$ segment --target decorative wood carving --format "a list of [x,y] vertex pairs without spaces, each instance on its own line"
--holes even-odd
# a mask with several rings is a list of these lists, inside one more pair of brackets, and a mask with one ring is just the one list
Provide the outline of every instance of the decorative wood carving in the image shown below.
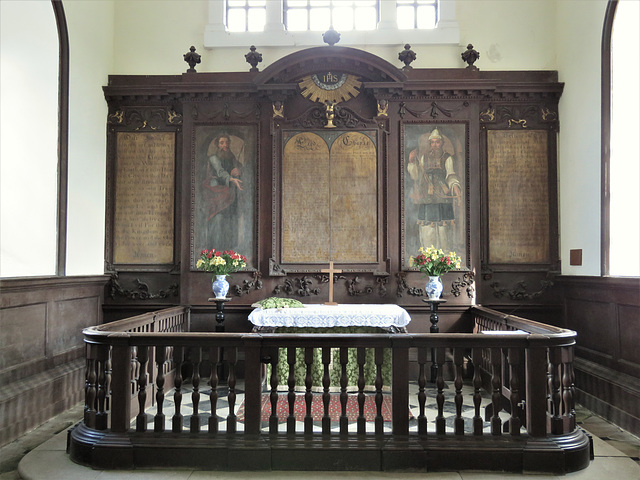
[[414,69],[410,64],[417,59],[417,54],[411,49],[411,45],[405,43],[404,50],[399,53],[398,58],[401,61],[405,64],[402,70],[407,71]]
[[201,57],[198,53],[197,55],[195,46],[191,46],[190,51],[183,55],[184,61],[188,63],[189,67],[186,73],[196,73],[195,66],[201,62]]
[[466,289],[467,297],[471,299],[475,297],[475,272],[470,271],[468,272],[464,272],[461,277],[457,277],[457,279],[452,282],[452,288],[451,292],[455,297],[459,297],[462,293],[462,289]]
[[246,62],[250,64],[251,66],[250,72],[258,72],[259,70],[257,67],[258,63],[262,62],[263,58],[262,59],[262,54],[256,51],[256,48],[253,44],[250,48],[250,52],[245,55]]
[[480,53],[475,50],[472,44],[467,44],[467,50],[461,54],[462,60],[468,64],[466,69],[473,70],[480,70],[473,64],[480,58]]
[[118,273],[112,274],[108,285],[109,297],[114,300],[117,297],[123,297],[132,300],[140,300],[163,299],[171,296],[176,297],[179,295],[179,285],[176,283],[170,285],[164,289],[153,292],[150,290],[148,283],[142,281],[138,278],[135,280],[136,284],[134,288],[126,289],[121,286],[118,279]]
[[527,282],[523,281],[517,282],[515,287],[510,288],[501,288],[499,282],[493,282],[489,285],[493,290],[494,297],[499,298],[507,297],[512,300],[518,300],[518,301],[535,299],[541,296],[547,290],[554,285],[553,280],[544,280],[540,282],[541,288],[534,292],[528,292],[528,287]]

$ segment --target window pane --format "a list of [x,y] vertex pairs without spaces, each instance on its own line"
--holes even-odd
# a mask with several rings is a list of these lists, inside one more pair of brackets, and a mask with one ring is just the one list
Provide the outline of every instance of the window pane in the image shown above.
[[356,30],[373,30],[376,28],[377,18],[377,14],[375,7],[369,7],[365,8],[356,8],[355,19],[355,26]]
[[310,19],[310,30],[316,31],[320,31],[328,29],[330,25],[330,9],[326,8],[319,8],[315,9],[312,9]]
[[246,5],[246,1],[244,0],[228,0],[228,7],[243,7]]
[[432,6],[420,6],[417,10],[417,28],[422,29],[431,29],[435,27],[436,18],[435,17],[435,8]]
[[249,0],[248,3],[249,7],[265,7],[266,5],[266,0]]
[[[640,129],[639,118],[637,114],[640,108],[640,98],[638,94],[638,85],[640,81],[638,61],[630,61],[629,48],[640,43],[638,30],[639,2],[618,2],[613,25],[611,48],[611,122],[610,145],[610,202],[609,207],[610,217],[609,274],[615,276],[640,276],[640,171],[638,133]],[[628,114],[636,111],[636,115]]]
[[249,10],[248,15],[248,31],[255,32],[264,30],[264,26],[266,22],[266,10],[261,8],[254,8]]
[[241,32],[246,31],[245,16],[245,9],[229,9],[228,14],[227,27],[229,31],[234,32]]
[[328,0],[311,0],[310,3],[311,7],[326,7],[330,5],[330,1]]
[[307,22],[307,10],[303,9],[290,9],[287,14],[287,30],[292,31],[306,31],[308,27]]
[[415,24],[415,18],[414,16],[415,12],[413,7],[398,6],[397,11],[397,21],[399,29],[413,29]]
[[347,8],[335,8],[333,14],[333,24],[334,28],[338,31],[348,31],[353,30],[353,9],[349,7]]
[[293,7],[306,7],[307,5],[307,1],[305,0],[288,0],[285,6],[290,8]]

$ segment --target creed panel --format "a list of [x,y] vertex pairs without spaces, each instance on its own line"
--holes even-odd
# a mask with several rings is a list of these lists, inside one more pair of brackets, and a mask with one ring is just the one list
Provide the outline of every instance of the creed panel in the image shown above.
[[116,139],[116,156],[114,241],[113,260],[114,264],[169,264],[173,262],[174,240],[174,230],[175,136],[173,132],[118,132]]

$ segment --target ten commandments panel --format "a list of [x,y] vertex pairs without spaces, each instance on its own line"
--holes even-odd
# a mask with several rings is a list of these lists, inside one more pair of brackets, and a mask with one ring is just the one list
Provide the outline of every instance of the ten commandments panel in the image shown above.
[[325,263],[329,261],[344,263],[373,263],[377,261],[377,151],[375,142],[368,135],[358,132],[334,133],[317,132],[305,132],[292,135],[286,142],[284,147],[282,169],[282,263]]

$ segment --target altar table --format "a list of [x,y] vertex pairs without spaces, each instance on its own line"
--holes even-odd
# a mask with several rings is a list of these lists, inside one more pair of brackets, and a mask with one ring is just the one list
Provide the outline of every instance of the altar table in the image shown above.
[[[249,319],[254,326],[253,332],[272,333],[277,329],[278,333],[333,333],[337,335],[345,333],[396,333],[405,332],[411,318],[405,310],[397,305],[389,304],[347,304],[331,305],[311,304],[301,308],[285,308],[267,309],[257,308],[249,315]],[[372,389],[375,384],[376,368],[373,348],[366,349],[364,370],[366,389]],[[348,353],[347,378],[349,390],[353,390],[357,385],[358,369],[356,348],[349,348]],[[321,360],[322,354],[321,349],[315,349],[312,367],[312,383],[314,391],[322,388],[323,366]],[[304,362],[304,349],[298,348],[296,352],[296,363],[294,369],[296,389],[304,389],[304,379],[306,375],[306,366]],[[277,368],[278,385],[286,386],[288,381],[289,367],[285,349],[280,349]],[[340,385],[341,367],[339,361],[339,354],[335,353],[329,368],[330,390],[337,390]],[[388,390],[391,384],[391,349],[385,349],[383,355],[382,375],[384,390]],[[266,380],[268,384],[271,370],[269,367]]]
[[383,328],[388,331],[403,331],[410,322],[411,318],[404,308],[394,304],[341,304],[335,305],[309,304],[302,308],[283,308],[263,309],[259,307],[253,310],[249,316],[250,322],[256,327],[255,331],[263,331],[267,328],[286,327],[303,327],[320,328],[351,327],[355,326]]

